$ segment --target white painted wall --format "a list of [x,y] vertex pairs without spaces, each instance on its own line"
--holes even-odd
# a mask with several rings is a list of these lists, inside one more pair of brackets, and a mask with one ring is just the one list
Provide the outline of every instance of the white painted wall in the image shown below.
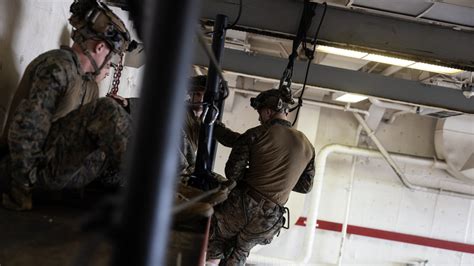
[[24,70],[29,62],[38,55],[47,50],[59,47],[62,44],[66,44],[70,41],[63,32],[68,31],[67,25],[68,11],[68,7],[65,1],[0,0],[0,129],[2,129],[6,114],[11,98]]

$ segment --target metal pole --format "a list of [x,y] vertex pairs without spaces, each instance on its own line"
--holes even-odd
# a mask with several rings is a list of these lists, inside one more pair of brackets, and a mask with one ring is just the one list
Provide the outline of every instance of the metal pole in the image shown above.
[[133,143],[126,171],[129,183],[120,228],[111,263],[115,265],[129,265],[146,266],[165,265],[166,249],[170,227],[171,211],[175,190],[178,150],[185,107],[184,102],[193,49],[193,39],[199,12],[200,1],[190,0],[161,1],[155,0],[147,0],[144,11],[146,24],[144,39],[147,55],[145,73],[142,85],[141,100],[133,139]]
[[[205,108],[205,116],[199,132],[199,141],[194,175],[202,182],[205,182],[210,177],[214,162],[217,144],[213,136],[214,124],[215,121],[222,116],[223,106],[222,96],[219,90],[221,81],[216,68],[211,62],[209,66],[204,102],[208,104]],[[218,62],[220,62],[224,49],[225,37],[227,22],[227,16],[218,14],[216,18],[213,35],[212,45],[212,49]],[[205,186],[200,188],[206,188],[206,184]]]
[[[224,15],[218,15],[216,19],[220,29],[219,36],[213,36],[213,43],[212,48],[215,55],[219,63],[222,59],[222,55],[224,50],[225,39],[226,35],[226,27],[228,23],[228,18]],[[212,170],[214,165],[217,148],[217,141],[212,137],[211,146],[211,160],[210,169]],[[221,98],[223,97],[222,93],[219,93],[220,100],[217,101],[217,106],[219,110],[218,120],[222,119],[225,101]],[[216,86],[218,89],[221,81],[217,73],[217,70],[213,64],[211,70],[213,75],[217,76],[217,82]]]

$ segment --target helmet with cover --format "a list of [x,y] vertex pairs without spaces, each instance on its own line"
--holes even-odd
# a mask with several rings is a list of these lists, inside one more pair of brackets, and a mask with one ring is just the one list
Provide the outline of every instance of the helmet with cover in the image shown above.
[[191,106],[193,110],[197,112],[201,112],[203,108],[203,104],[204,96],[206,90],[207,76],[205,75],[198,75],[200,76],[195,76],[190,78],[188,91],[187,94],[186,100],[187,104]]
[[289,109],[289,104],[292,104],[292,99],[288,99],[283,95],[281,91],[277,89],[269,89],[271,90],[264,91],[257,95],[258,96],[250,98],[251,105],[255,110],[260,110],[264,108],[268,108],[274,111],[288,113]]
[[80,0],[75,2],[70,6],[70,11],[72,14],[69,21],[73,28],[72,39],[76,42],[80,43],[90,39],[98,39],[106,42],[114,53],[118,54],[126,52],[131,41],[130,35],[123,21],[109,8],[105,4],[92,0]]
[[189,92],[203,92],[206,90],[207,76],[208,75],[197,75],[199,76],[195,76],[190,79],[190,83]]

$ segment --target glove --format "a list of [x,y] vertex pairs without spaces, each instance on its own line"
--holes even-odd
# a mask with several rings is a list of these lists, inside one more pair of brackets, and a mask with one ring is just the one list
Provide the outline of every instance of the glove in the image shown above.
[[119,104],[129,113],[130,113],[130,109],[129,105],[128,100],[118,95],[114,94],[107,94],[107,97],[111,98],[117,102]]

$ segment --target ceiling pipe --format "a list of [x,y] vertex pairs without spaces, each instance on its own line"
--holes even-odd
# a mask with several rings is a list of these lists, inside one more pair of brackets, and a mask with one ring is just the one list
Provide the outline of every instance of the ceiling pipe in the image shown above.
[[383,70],[380,74],[386,76],[390,76],[399,71],[403,69],[405,67],[398,66],[392,65],[394,66],[390,66]]
[[354,113],[355,118],[357,119],[359,123],[363,128],[375,144],[382,154],[383,156],[399,178],[402,184],[406,187],[410,189],[414,189],[412,185],[410,183],[406,178],[404,174],[401,170],[397,164],[392,158],[385,148],[375,135],[375,132],[371,130],[369,126],[365,120],[359,115]]
[[[363,118],[359,114],[355,113],[353,114],[359,122],[367,133],[388,163],[395,172],[403,185],[411,190],[415,190],[419,191],[445,195],[466,198],[470,199],[474,199],[474,194],[455,191],[453,190],[433,187],[427,186],[420,186],[412,184],[406,177],[400,169],[389,153],[381,143],[375,135],[375,133],[369,127]],[[449,172],[451,172],[449,167],[444,168]]]
[[409,112],[412,113],[417,113],[418,107],[395,103],[383,101],[379,100],[375,98],[369,98],[369,101],[374,105],[383,108],[388,109],[392,109]]
[[393,122],[399,117],[403,115],[411,113],[412,112],[404,111],[399,111],[393,114],[392,115],[387,121],[388,125],[389,124],[395,123]]
[[[452,167],[446,166],[444,169],[453,177],[466,183],[472,184],[473,180],[466,177],[459,171]],[[374,132],[370,133],[366,130],[368,134],[372,139],[378,148],[384,153],[385,148],[383,146],[380,142],[375,136]],[[393,114],[391,118],[388,121],[388,123],[393,123],[399,116],[407,114],[413,112],[409,111],[403,111],[403,110]],[[426,115],[437,111],[435,110],[437,109],[427,108],[421,111],[416,112],[421,115]],[[363,125],[368,125],[366,121],[362,118],[362,122],[356,115],[356,119]],[[403,184],[403,173],[396,171],[400,178]],[[392,167],[396,167],[393,162],[392,164],[388,158],[387,161]],[[432,188],[435,190],[431,192],[436,192],[439,191],[435,188]],[[419,190],[421,188],[413,188]],[[367,127],[368,131],[371,129]],[[425,190],[425,188],[422,189]]]
[[[353,156],[352,159],[351,169],[349,181],[349,185],[347,189],[347,197],[345,213],[344,221],[342,227],[341,237],[341,241],[338,258],[337,263],[338,266],[341,266],[343,259],[346,240],[350,211],[351,209],[353,186],[355,178],[355,172],[357,160],[358,156]],[[359,125],[356,131],[356,136],[354,142],[354,146],[358,146],[363,126]]]
[[[400,116],[409,113],[418,113],[419,109],[418,107],[395,103],[388,102],[379,100],[375,98],[369,98],[369,101],[374,105],[381,108],[399,110],[399,112],[394,113],[388,120],[387,122],[391,124],[392,123]],[[403,67],[399,66],[390,66],[380,73],[380,74],[385,76],[389,76],[403,69]]]

